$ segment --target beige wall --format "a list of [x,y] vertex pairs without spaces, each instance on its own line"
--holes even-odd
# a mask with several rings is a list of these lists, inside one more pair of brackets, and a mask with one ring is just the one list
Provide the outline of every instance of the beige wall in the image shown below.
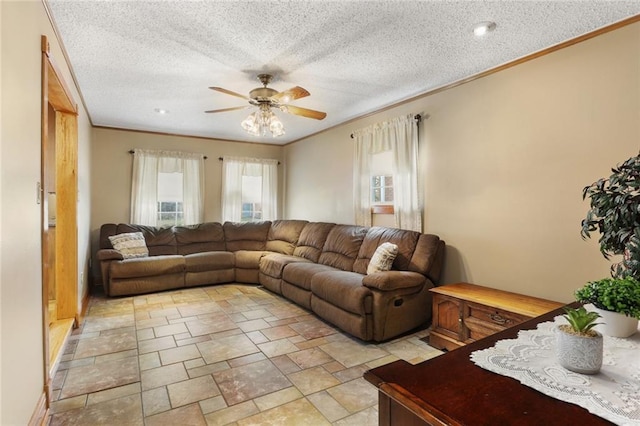
[[[87,297],[90,290],[90,274],[91,250],[90,237],[91,191],[91,153],[93,144],[92,141],[92,127],[89,118],[81,104],[79,96],[75,99],[79,103],[80,113],[78,119],[78,213],[77,221],[78,225],[78,278],[80,285],[78,292],[79,306],[81,305],[83,297]],[[68,79],[69,85],[73,82]]]
[[[41,139],[40,130],[41,108],[41,35],[46,35],[50,41],[52,54],[71,90],[76,102],[81,102],[42,3],[35,1],[22,2],[0,1],[2,120],[0,146],[0,204],[1,212],[0,227],[2,231],[0,245],[0,343],[2,355],[0,369],[0,424],[13,425],[27,424],[43,391],[44,380],[43,361],[43,325],[41,247],[41,206],[36,203],[36,184],[40,180]],[[81,272],[87,263],[89,204],[89,180],[88,169],[90,129],[86,112],[80,106],[79,127],[79,200],[78,209],[79,267]],[[86,291],[85,283],[79,283],[79,296]]]
[[[91,165],[92,197],[91,229],[94,254],[97,249],[100,226],[105,223],[128,223],[130,219],[130,203],[132,164],[133,156],[128,152],[135,148],[184,151],[205,154],[208,158],[205,162],[205,221],[221,221],[221,188],[222,162],[217,159],[226,155],[275,159],[282,161],[282,146],[251,143],[242,143],[217,140],[174,136],[100,128],[94,128]],[[282,164],[279,175],[280,186],[282,190],[284,175],[284,168]],[[95,261],[94,268],[94,276],[99,276],[99,267]]]
[[[4,257],[3,254],[3,246],[0,242],[0,411],[2,410],[3,372],[4,367],[2,355],[3,351],[3,344],[2,331],[4,315],[3,316],[2,291],[3,270],[2,266]],[[3,92],[4,80],[2,79],[3,71],[2,61],[3,57],[2,52],[3,48],[2,25],[3,8],[0,3],[0,165],[3,164],[3,134],[1,130],[3,127],[3,103],[1,100],[5,98]],[[3,175],[0,171],[0,212],[3,212],[3,193],[2,189],[4,180]],[[2,228],[2,221],[0,217],[0,239],[3,233]],[[0,416],[0,422],[2,421],[1,414]]]
[[586,281],[608,275],[609,263],[600,256],[596,241],[582,242],[579,232],[580,223],[589,205],[581,200],[581,188],[608,174],[612,166],[638,153],[640,146],[640,22],[483,78],[348,124],[285,147],[285,158],[288,166],[286,217],[353,223],[352,188],[353,140],[348,136],[355,129],[402,114],[417,113],[430,116],[420,127],[420,161],[425,203],[424,230],[437,234],[447,242],[447,257],[443,283],[465,281],[562,301],[572,301],[572,291]]

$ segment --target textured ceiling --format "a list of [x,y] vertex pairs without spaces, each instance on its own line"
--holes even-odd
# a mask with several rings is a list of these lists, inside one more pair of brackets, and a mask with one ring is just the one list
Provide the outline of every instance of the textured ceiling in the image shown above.
[[[296,140],[357,117],[576,37],[640,13],[640,1],[263,1],[110,1],[46,0],[66,50],[91,119],[94,125],[236,140],[281,144]],[[218,86],[243,94],[260,85],[255,76],[263,71],[276,75],[270,86],[279,91],[298,85],[308,90],[311,96],[293,101],[293,105],[327,112],[327,117],[322,121],[276,112],[285,125],[286,134],[280,138],[250,136],[241,129],[240,122],[255,108],[218,114],[204,114],[206,110],[248,105],[245,100],[209,90],[208,86]],[[481,21],[495,21],[497,29],[483,38],[474,37],[472,26]],[[154,109],[167,109],[169,114],[157,114]]]

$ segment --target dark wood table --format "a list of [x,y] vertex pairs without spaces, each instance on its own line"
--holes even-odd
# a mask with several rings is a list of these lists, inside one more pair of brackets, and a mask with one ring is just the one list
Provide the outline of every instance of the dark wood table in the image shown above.
[[498,340],[516,338],[520,329],[534,329],[538,323],[550,320],[565,312],[560,308],[505,330],[416,365],[400,360],[365,372],[364,378],[379,389],[379,425],[467,425],[471,426],[490,425],[582,425],[612,425],[609,421],[594,415],[577,405],[554,399],[520,383],[514,379],[491,372],[475,365],[470,359],[470,354],[476,350],[492,347]]

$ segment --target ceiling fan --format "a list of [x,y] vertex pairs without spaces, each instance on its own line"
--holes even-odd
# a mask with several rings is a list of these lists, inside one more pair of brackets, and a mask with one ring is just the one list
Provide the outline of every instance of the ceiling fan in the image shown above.
[[[266,86],[271,82],[273,76],[269,74],[259,74],[258,79],[264,85],[249,91],[249,97],[220,87],[209,87],[210,89],[233,96],[247,100],[250,105],[258,106],[259,110],[253,113],[242,122],[242,126],[248,133],[256,135],[265,134],[268,128],[275,137],[284,134],[284,129],[282,124],[271,110],[272,108],[276,108],[284,112],[309,118],[320,120],[326,118],[326,113],[319,111],[299,107],[287,104],[288,102],[305,97],[311,94],[302,87],[296,86],[282,92],[279,92]],[[225,112],[244,109],[250,106],[240,106],[236,107],[205,111],[205,113],[214,113]]]

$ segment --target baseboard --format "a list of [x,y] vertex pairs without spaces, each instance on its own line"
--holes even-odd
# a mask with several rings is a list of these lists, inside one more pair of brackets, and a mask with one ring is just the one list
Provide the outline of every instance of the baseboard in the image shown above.
[[30,420],[28,424],[30,426],[43,426],[47,424],[48,410],[46,393],[44,391],[40,397],[35,408]]
[[87,312],[89,304],[90,298],[90,292],[87,288],[87,290],[83,296],[81,303],[80,311],[78,315],[76,317],[76,327],[79,327],[82,323],[83,322]]

